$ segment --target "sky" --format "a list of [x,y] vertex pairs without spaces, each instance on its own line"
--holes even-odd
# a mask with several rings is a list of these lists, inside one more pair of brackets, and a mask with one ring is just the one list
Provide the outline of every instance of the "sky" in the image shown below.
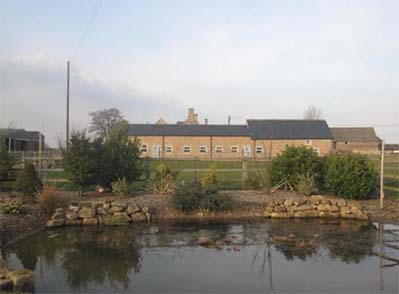
[[375,126],[378,135],[389,143],[399,143],[399,17],[399,1],[305,0],[301,1],[235,0],[133,0],[129,1],[105,0],[32,1],[0,0],[0,125],[12,125],[30,130],[41,130],[46,136],[46,141],[55,147],[65,135],[66,62],[71,61],[71,127],[77,129],[87,128],[90,123],[89,112],[112,107],[120,109],[126,119],[133,123],[155,122],[160,117],[171,123],[185,119],[187,108],[195,108],[201,122],[206,118],[214,124],[226,123],[230,114],[233,124],[243,124],[247,118],[283,119],[301,119],[306,108],[311,105],[321,108],[323,116],[330,126]]

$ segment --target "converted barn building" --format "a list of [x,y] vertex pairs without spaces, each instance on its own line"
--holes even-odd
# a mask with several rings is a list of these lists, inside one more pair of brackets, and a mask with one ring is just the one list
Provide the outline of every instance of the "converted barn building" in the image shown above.
[[307,146],[320,155],[324,155],[332,150],[333,142],[333,137],[325,120],[247,120],[246,125],[176,124],[130,124],[128,131],[129,137],[139,139],[141,145],[142,157],[181,159],[191,159],[195,158],[206,159],[239,159],[244,158],[261,160],[270,158],[278,154],[287,146]]
[[43,149],[45,145],[45,139],[44,135],[37,131],[29,131],[22,129],[0,129],[0,137],[3,145],[10,151],[39,151],[40,141],[41,139],[42,147]]
[[338,151],[350,151],[363,154],[378,154],[380,151],[381,140],[376,134],[374,128],[370,127],[344,127],[340,128],[331,128],[331,131],[334,138],[334,149]]

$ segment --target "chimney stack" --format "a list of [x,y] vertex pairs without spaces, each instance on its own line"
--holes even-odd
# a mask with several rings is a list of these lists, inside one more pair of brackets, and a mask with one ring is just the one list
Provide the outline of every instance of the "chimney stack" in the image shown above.
[[229,114],[228,119],[228,125],[232,124],[231,123],[231,116]]
[[208,125],[208,118],[205,118],[204,123],[206,125]]

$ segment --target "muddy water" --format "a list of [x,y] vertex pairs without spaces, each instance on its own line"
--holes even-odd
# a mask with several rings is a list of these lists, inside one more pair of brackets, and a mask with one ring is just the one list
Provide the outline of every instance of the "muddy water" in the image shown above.
[[[196,223],[172,223],[118,228],[64,229],[44,231],[20,241],[2,252],[10,265],[17,268],[23,267],[36,271],[36,292],[171,292],[199,292],[226,293],[241,292],[284,293],[288,292],[317,293],[323,292],[344,293],[398,293],[398,268],[393,259],[399,259],[399,251],[392,247],[398,246],[399,227],[385,225],[382,232],[377,225],[370,225],[358,222],[296,221],[260,221],[256,222]],[[198,240],[202,241],[203,245],[198,245]],[[386,244],[381,248],[381,240]]]

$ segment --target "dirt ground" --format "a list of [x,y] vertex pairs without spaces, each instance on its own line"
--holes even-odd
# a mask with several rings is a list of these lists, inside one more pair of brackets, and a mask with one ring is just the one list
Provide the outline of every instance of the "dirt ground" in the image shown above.
[[[170,201],[170,196],[163,196],[152,193],[139,193],[132,197],[119,197],[109,194],[90,193],[81,198],[76,198],[73,193],[65,193],[64,197],[70,199],[69,203],[74,202],[91,202],[95,201],[102,202],[106,200],[125,199],[130,202],[134,202],[141,207],[148,207],[155,219],[178,219],[195,218],[199,219],[214,218],[227,218],[232,219],[243,218],[262,217],[266,207],[270,201],[291,198],[304,198],[292,192],[279,191],[272,194],[266,194],[259,191],[222,191],[221,193],[229,194],[233,198],[234,208],[227,212],[221,213],[197,212],[190,214],[184,214],[172,207]],[[2,244],[10,243],[44,228],[46,220],[36,203],[29,201],[23,205],[27,208],[27,214],[14,215],[4,214],[0,213],[0,231]],[[377,221],[386,223],[399,224],[399,199],[390,198],[386,198],[384,202],[385,206],[384,211],[379,209],[379,199],[353,201],[349,201],[350,206],[357,206],[370,215],[371,221]],[[20,196],[14,194],[0,193],[0,205],[12,201],[23,201]],[[323,195],[331,199],[336,197]]]

